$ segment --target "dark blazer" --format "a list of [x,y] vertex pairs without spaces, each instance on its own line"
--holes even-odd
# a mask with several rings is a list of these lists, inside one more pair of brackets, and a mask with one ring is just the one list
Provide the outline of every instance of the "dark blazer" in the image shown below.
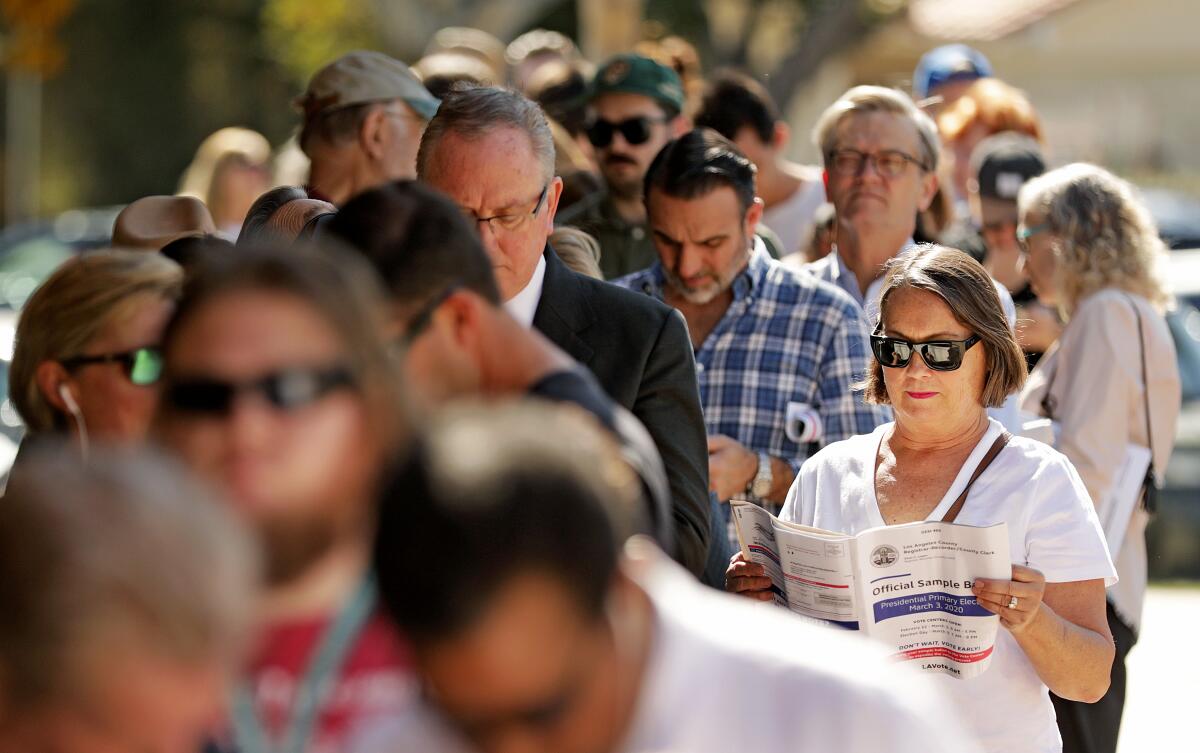
[[548,246],[545,253],[547,263],[541,297],[532,325],[594,373],[607,393],[640,420],[654,440],[666,469],[671,494],[676,536],[674,558],[698,576],[704,569],[710,537],[707,437],[702,415],[693,351],[685,321],[677,311],[654,299],[571,271]]

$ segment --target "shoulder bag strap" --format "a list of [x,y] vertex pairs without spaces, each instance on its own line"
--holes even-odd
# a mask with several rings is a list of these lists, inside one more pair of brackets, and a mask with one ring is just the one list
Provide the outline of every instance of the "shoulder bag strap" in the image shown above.
[[978,478],[990,465],[1011,439],[1012,435],[1008,431],[1003,431],[979,463],[962,492],[942,519],[942,522],[953,523],[963,508],[969,492]]
[[1140,311],[1132,297],[1128,297],[1137,321],[1143,385],[1143,397],[1148,448],[1151,452],[1151,458],[1144,483],[1143,506],[1151,513],[1155,511],[1156,503],[1157,479],[1155,469],[1154,449],[1149,398],[1149,386],[1147,372],[1147,355]]

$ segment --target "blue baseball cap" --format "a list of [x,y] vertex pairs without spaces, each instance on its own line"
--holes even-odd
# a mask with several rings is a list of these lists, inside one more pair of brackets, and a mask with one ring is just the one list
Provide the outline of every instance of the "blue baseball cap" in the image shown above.
[[993,76],[993,70],[991,64],[981,52],[963,44],[951,44],[936,48],[926,53],[920,60],[914,72],[912,86],[915,99],[920,100],[929,97],[931,91],[950,81],[972,80]]

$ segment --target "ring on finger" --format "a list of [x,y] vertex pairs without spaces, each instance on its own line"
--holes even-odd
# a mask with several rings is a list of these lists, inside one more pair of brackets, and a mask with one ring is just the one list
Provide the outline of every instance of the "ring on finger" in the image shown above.
[[1011,610],[1015,610],[1017,607],[1019,602],[1018,598],[1014,595],[1012,595],[1006,607]]

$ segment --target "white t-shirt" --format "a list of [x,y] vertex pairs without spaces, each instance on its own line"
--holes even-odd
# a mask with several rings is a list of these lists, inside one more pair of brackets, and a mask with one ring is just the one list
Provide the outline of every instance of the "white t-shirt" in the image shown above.
[[[1007,522],[1012,562],[1039,570],[1052,583],[1104,579],[1106,587],[1116,582],[1116,575],[1095,511],[1082,481],[1065,456],[1041,442],[1014,436],[974,484],[956,522],[979,526]],[[988,751],[1022,751],[1049,753],[1063,750],[1047,688],[1011,634],[1001,626],[991,665],[981,677],[964,680],[940,675],[930,678],[953,698],[962,720]],[[872,432],[829,445],[805,462],[790,491],[781,514],[782,519],[850,534],[885,525],[875,493],[875,469],[880,443],[895,424],[887,423]],[[987,430],[943,498],[926,519],[940,521],[966,485],[972,473],[1003,429],[993,418]]]
[[762,218],[762,223],[776,233],[782,245],[781,256],[803,251],[800,247],[811,232],[815,213],[825,201],[824,185],[818,174],[811,177],[802,185],[783,201],[765,209]]
[[[655,610],[655,631],[632,722],[618,753],[729,753],[737,750],[758,753],[855,753],[886,750],[890,753],[980,753],[959,722],[946,713],[948,702],[928,680],[889,662],[882,649],[854,634],[806,624],[790,613],[704,587],[649,542],[634,540],[627,549],[623,567],[648,594]],[[354,748],[362,753],[469,753],[426,709],[377,729]],[[781,645],[763,638],[777,634],[795,638]]]

